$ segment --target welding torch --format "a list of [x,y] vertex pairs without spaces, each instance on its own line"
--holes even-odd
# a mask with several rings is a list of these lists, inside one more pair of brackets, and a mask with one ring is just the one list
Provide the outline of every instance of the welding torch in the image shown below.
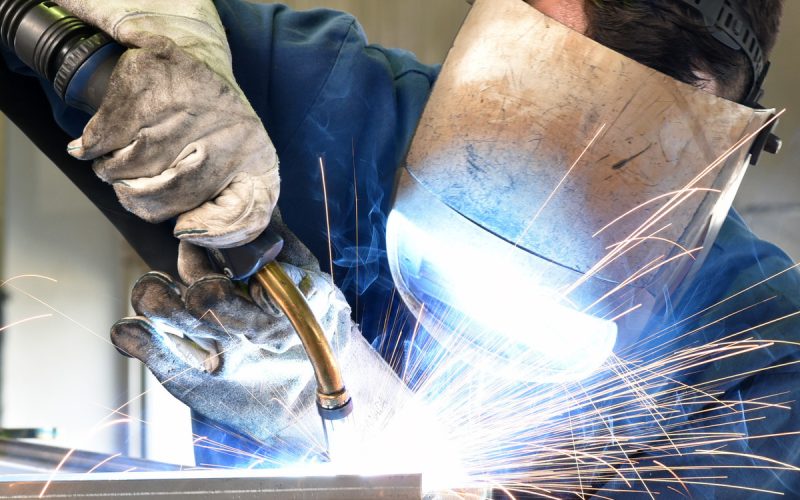
[[[95,113],[105,95],[109,79],[119,58],[127,49],[96,28],[85,23],[53,2],[37,0],[0,0],[0,42],[15,53],[23,62],[51,83],[58,96],[68,105],[91,114]],[[314,370],[317,383],[316,402],[327,440],[329,427],[333,421],[344,419],[352,412],[353,403],[342,379],[341,373],[329,342],[301,292],[275,259],[283,246],[283,239],[272,230],[267,229],[251,243],[237,248],[208,250],[209,258],[221,273],[236,281],[257,280],[289,320],[299,336]]]

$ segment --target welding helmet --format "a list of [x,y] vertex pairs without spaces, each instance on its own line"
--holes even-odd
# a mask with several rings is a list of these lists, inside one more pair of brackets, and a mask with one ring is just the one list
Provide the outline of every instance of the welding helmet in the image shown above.
[[387,227],[387,246],[390,267],[397,289],[422,326],[456,356],[499,375],[544,382],[577,380],[597,370],[611,353],[617,337],[636,335],[661,302],[701,265],[731,205],[754,150],[759,152],[774,113],[728,101],[650,69],[556,22],[520,0],[477,0],[456,38],[422,116],[400,175]]

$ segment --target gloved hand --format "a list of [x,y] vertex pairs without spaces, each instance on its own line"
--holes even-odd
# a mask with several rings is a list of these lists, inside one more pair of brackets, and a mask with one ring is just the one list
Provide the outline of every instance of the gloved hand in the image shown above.
[[[304,443],[303,448],[311,453],[324,451],[321,423],[315,405],[316,383],[311,365],[297,335],[285,317],[258,286],[249,294],[224,276],[211,274],[198,278],[185,290],[167,275],[151,272],[142,277],[133,288],[132,301],[137,317],[123,319],[112,327],[111,338],[119,350],[141,360],[174,396],[207,418],[227,425],[238,432],[268,446]],[[329,276],[320,272],[316,261],[307,249],[277,221],[270,225],[283,235],[286,244],[279,258],[293,262],[282,266],[306,297],[312,310],[328,336],[341,367],[345,383],[354,401],[353,425],[367,439],[371,430],[391,420],[397,410],[407,410],[410,393],[390,368],[362,337],[350,318],[350,309],[341,292],[332,284]],[[180,331],[182,339],[164,330]]]
[[262,124],[234,79],[230,52],[221,22],[211,0],[57,0],[60,5],[103,30],[119,42],[132,48],[123,55],[113,73],[102,105],[86,127],[82,137],[69,145],[70,154],[81,159],[94,159],[94,171],[105,181],[112,184],[123,206],[147,221],[158,222],[177,216],[175,235],[184,242],[220,248],[235,246],[251,241],[266,227],[279,193],[278,161],[275,150]]

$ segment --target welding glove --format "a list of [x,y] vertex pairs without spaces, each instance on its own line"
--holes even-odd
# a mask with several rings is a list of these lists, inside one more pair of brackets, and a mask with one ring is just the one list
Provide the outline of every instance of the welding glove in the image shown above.
[[177,217],[175,235],[184,242],[219,248],[236,246],[251,241],[266,227],[279,193],[278,161],[275,150],[262,124],[234,79],[230,52],[223,27],[211,0],[57,0],[59,4],[84,20],[99,27],[119,42],[131,48],[121,58],[111,77],[107,93],[98,111],[86,126],[81,137],[68,146],[69,153],[80,159],[93,159],[96,175],[113,186],[120,201],[125,208],[147,221],[158,222]]
[[[322,428],[315,404],[316,383],[311,365],[297,335],[287,319],[262,289],[254,286],[249,293],[222,275],[214,274],[198,277],[187,289],[165,274],[150,272],[135,284],[132,294],[133,308],[139,316],[123,319],[112,327],[111,338],[119,350],[142,361],[169,392],[200,414],[262,444],[281,448],[280,443],[302,444],[312,454],[323,450]],[[363,338],[350,317],[350,309],[342,294],[327,274],[321,272],[311,253],[280,225],[272,223],[287,242],[279,259],[292,261],[282,267],[299,287],[328,337],[341,367],[344,380],[355,405],[356,427],[368,435],[370,427],[389,420],[394,412],[403,408],[410,395],[402,382]]]

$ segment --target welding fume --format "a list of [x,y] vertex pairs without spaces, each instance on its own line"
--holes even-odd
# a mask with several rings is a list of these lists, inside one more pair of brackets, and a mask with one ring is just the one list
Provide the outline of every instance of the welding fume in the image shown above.
[[[668,12],[672,23],[733,60],[744,84],[731,91],[724,80],[705,86],[688,78],[697,62],[673,70],[644,60],[596,34],[589,23],[624,7],[621,3],[476,0],[442,68],[423,65],[408,53],[369,45],[359,25],[348,15],[326,10],[295,12],[283,6],[239,1],[59,0],[57,7],[104,32],[76,36],[76,46],[52,46],[52,54],[68,54],[56,68],[40,65],[40,47],[24,37],[25,23],[12,33],[4,19],[24,15],[36,3],[1,0],[5,45],[19,56],[3,52],[8,67],[55,83],[45,85],[58,125],[77,139],[65,146],[72,157],[93,161],[94,172],[113,187],[121,205],[150,223],[171,222],[178,245],[178,279],[158,270],[141,277],[131,292],[136,316],[114,324],[110,337],[119,350],[142,361],[174,396],[195,411],[194,433],[240,454],[209,446],[196,447],[197,463],[247,467],[325,460],[328,447],[356,454],[378,429],[406,432],[390,424],[416,404],[402,377],[410,364],[424,362],[431,337],[436,353],[473,367],[480,376],[536,384],[578,384],[632,344],[725,258],[714,253],[714,240],[739,230],[744,239],[756,237],[737,225],[730,205],[746,170],[765,151],[776,152],[775,111],[759,105],[769,50],[751,23],[751,2],[652,1],[653,12]],[[422,452],[431,434],[413,431],[414,437],[363,453],[401,454],[393,446]],[[415,407],[421,427],[435,428],[436,416]],[[265,264],[281,274],[274,287],[264,277]],[[330,424],[334,436],[322,435],[318,413]],[[99,106],[86,106],[87,95],[103,94]],[[66,112],[69,105],[93,112],[92,116]],[[457,462],[457,447],[438,454]],[[679,35],[664,27],[665,44]],[[317,335],[302,336],[303,323]]]

